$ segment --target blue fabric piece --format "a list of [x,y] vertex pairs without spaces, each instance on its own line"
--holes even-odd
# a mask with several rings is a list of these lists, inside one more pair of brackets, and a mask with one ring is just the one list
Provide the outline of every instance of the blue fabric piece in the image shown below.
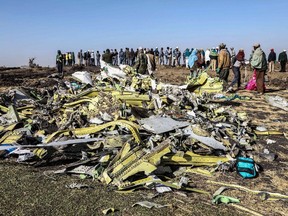
[[188,62],[189,68],[192,68],[197,60],[198,60],[197,54],[197,50],[195,49],[194,49],[189,57]]
[[256,177],[257,173],[254,160],[250,158],[240,157],[237,158],[236,167],[237,173],[244,178],[252,178]]

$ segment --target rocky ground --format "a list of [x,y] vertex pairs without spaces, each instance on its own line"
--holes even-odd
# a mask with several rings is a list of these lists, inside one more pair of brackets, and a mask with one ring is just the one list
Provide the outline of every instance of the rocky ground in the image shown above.
[[[97,182],[89,180],[82,180],[74,176],[49,176],[46,171],[62,165],[60,164],[51,164],[47,167],[36,167],[20,165],[8,159],[0,161],[0,215],[103,215],[102,210],[109,208],[114,208],[120,210],[114,215],[245,215],[247,214],[230,205],[212,205],[210,196],[185,192],[181,193],[177,192],[166,193],[151,199],[153,191],[141,190],[131,193],[118,193]],[[210,181],[222,182],[240,185],[255,190],[260,190],[279,193],[288,195],[288,140],[282,135],[271,135],[267,136],[259,136],[252,150],[261,153],[266,149],[278,155],[277,159],[272,162],[257,155],[255,159],[264,169],[256,179],[243,180],[235,173],[217,173],[211,177],[194,174],[190,174],[192,180],[191,184],[200,189],[205,189],[213,194],[220,186],[212,183]],[[251,100],[215,101],[225,106],[230,106],[239,111],[246,111],[253,125],[264,126],[269,130],[275,130],[287,133],[288,125],[288,116],[286,111],[269,105],[265,100],[265,96],[257,96],[252,91],[241,90],[236,93],[242,96],[250,96]],[[10,88],[20,86],[41,88],[54,85],[56,81],[46,77],[56,72],[54,68],[42,68],[28,69],[14,68],[10,70],[0,68],[0,92],[5,91]],[[223,194],[239,198],[242,205],[264,215],[287,215],[288,209],[287,201],[263,201],[256,195],[238,190],[229,190]],[[288,99],[288,73],[273,72],[269,76],[269,80],[266,84],[267,88],[267,94],[280,96]],[[161,67],[156,71],[156,76],[159,81],[175,84],[184,84],[189,71],[184,68]],[[169,206],[161,209],[148,209],[138,206],[132,208],[132,204],[143,200],[147,200]],[[65,79],[70,80],[69,76],[76,70],[85,70],[95,73],[99,72],[98,68],[75,68],[65,68]],[[75,182],[88,184],[92,188],[82,189],[69,189],[64,186]],[[275,144],[266,144],[267,138],[275,140]],[[253,74],[247,69],[248,79]],[[242,71],[242,79],[244,88],[244,71]],[[229,79],[233,78],[232,71]],[[214,72],[209,72],[212,77]]]

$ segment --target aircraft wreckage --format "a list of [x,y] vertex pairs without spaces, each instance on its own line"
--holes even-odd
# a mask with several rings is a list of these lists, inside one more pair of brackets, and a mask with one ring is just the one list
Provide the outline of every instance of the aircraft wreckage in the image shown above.
[[[257,130],[252,126],[245,112],[237,112],[229,106],[222,107],[220,103],[213,103],[213,96],[223,91],[222,82],[217,78],[212,78],[204,71],[196,78],[188,77],[186,86],[179,86],[160,83],[152,77],[136,74],[132,67],[122,65],[118,69],[101,61],[101,73],[92,79],[91,74],[85,71],[76,72],[72,76],[75,81],[71,82],[64,82],[59,79],[59,85],[44,89],[38,89],[18,88],[2,94],[0,104],[0,154],[2,158],[15,158],[17,162],[26,164],[41,165],[57,160],[70,159],[75,160],[63,169],[54,171],[50,174],[76,174],[98,180],[120,191],[132,191],[139,188],[155,188],[159,193],[177,189],[209,194],[206,190],[189,186],[185,173],[193,173],[211,176],[215,172],[225,170],[237,171],[244,178],[252,178],[258,175],[256,163],[248,157],[258,136],[269,131]],[[287,199],[287,196],[265,192],[269,194],[268,199]],[[218,198],[214,197],[216,202],[220,202]]]

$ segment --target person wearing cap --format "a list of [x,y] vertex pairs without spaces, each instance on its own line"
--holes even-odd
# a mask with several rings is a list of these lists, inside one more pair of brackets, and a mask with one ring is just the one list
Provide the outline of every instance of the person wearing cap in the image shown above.
[[144,49],[143,51],[142,47],[139,47],[139,52],[137,56],[135,66],[134,64],[134,69],[135,69],[137,73],[142,74],[147,74],[147,67],[148,61],[147,57],[144,53]]
[[267,63],[266,56],[263,50],[261,49],[260,44],[256,43],[258,44],[254,44],[253,49],[254,47],[254,52],[251,61],[251,66],[256,72],[256,82],[257,92],[260,94],[264,94],[265,89],[264,88],[264,79],[265,73],[267,69]]
[[278,72],[286,72],[287,57],[286,50],[282,50],[284,51],[280,53],[278,57],[278,60],[280,64],[281,68],[282,69]]
[[269,55],[268,56],[268,68],[269,68],[268,72],[274,72],[276,57],[276,52],[275,54],[273,47],[270,51]]
[[229,72],[231,61],[230,56],[226,48],[226,45],[222,43],[219,46],[220,51],[218,57],[218,66],[216,70],[216,72],[219,76],[220,79],[223,80],[224,88],[227,85],[228,81]]

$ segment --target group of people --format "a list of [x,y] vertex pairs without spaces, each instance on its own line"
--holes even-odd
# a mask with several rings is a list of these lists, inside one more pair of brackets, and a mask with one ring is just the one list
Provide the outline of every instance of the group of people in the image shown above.
[[[196,77],[201,70],[208,68],[215,72],[224,83],[224,85],[227,91],[231,91],[236,83],[239,90],[241,83],[240,69],[245,64],[245,54],[243,49],[239,49],[237,54],[233,47],[229,50],[223,42],[219,46],[205,51],[202,49],[186,49],[182,54],[178,46],[173,50],[170,46],[164,51],[164,47],[152,49],[140,47],[134,51],[133,48],[125,48],[125,51],[121,48],[119,52],[115,49],[106,49],[101,55],[99,51],[95,53],[93,50],[84,52],[80,50],[77,56],[79,65],[92,66],[100,66],[100,59],[111,65],[125,64],[134,67],[139,74],[153,74],[157,65],[180,66],[181,64],[181,55],[183,59],[183,65],[190,69],[191,76]],[[267,59],[263,50],[261,49],[260,44],[254,44],[252,52],[249,61],[250,65],[255,71],[257,83],[257,90],[260,94],[264,94],[264,77],[265,73],[269,68],[269,72],[274,72],[276,60],[276,54],[273,49],[271,49]],[[68,52],[63,55],[59,49],[56,58],[56,63],[59,73],[63,74],[63,66],[67,65],[72,66],[75,64],[75,59],[74,52]],[[281,66],[280,72],[286,72],[287,57],[286,50],[284,50],[278,55],[278,60]],[[230,69],[231,67],[234,74],[234,78],[230,84],[228,84],[228,78]]]

